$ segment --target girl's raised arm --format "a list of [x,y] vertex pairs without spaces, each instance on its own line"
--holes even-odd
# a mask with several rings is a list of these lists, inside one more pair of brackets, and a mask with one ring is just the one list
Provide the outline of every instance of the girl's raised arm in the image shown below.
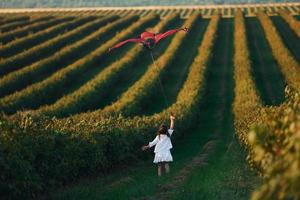
[[174,124],[175,116],[171,115],[170,116],[170,122],[171,120],[170,125],[170,129],[174,129]]

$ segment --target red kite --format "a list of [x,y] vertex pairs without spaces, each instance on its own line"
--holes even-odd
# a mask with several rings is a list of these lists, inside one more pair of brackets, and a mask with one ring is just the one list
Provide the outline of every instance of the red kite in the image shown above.
[[141,33],[139,38],[134,38],[128,39],[117,44],[109,49],[110,52],[113,49],[118,48],[129,42],[141,43],[141,44],[149,50],[152,50],[158,43],[161,39],[165,38],[174,34],[181,30],[187,32],[188,30],[188,28],[184,27],[186,28],[181,28],[169,30],[163,33],[153,33],[146,31],[142,33]]

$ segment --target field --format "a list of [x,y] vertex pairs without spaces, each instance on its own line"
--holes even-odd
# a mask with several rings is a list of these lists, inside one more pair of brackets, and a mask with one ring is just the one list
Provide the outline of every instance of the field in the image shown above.
[[[36,198],[67,199],[265,199],[300,198],[298,187],[300,183],[299,165],[300,137],[300,65],[300,3],[281,4],[204,6],[146,7],[133,8],[33,9],[0,9],[0,132],[0,198],[27,199]],[[159,125],[163,122],[169,123],[168,118],[172,112],[176,117],[174,138],[172,135],[174,161],[171,165],[171,173],[161,178],[156,177],[156,166],[152,163],[153,155],[152,151],[141,152],[141,147],[153,139]],[[109,53],[108,48],[121,41],[136,36],[145,30],[162,32],[175,27],[189,27],[188,33],[180,32],[162,41],[155,47],[153,54],[156,64],[152,60],[149,51],[136,44],[129,44]]]

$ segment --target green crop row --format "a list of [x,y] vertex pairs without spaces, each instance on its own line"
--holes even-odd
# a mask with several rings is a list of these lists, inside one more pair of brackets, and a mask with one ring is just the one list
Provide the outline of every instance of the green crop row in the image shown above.
[[246,34],[245,21],[241,10],[238,10],[235,17],[234,26],[234,46],[235,50],[234,59],[234,69],[235,89],[234,87],[235,94],[233,106],[234,120],[235,127],[237,135],[239,139],[242,143],[247,146],[247,134],[252,123],[255,122],[258,115],[259,110],[262,106],[261,100],[256,89],[255,83],[252,76],[251,62],[249,58],[249,53]]
[[13,32],[17,29],[24,29],[22,28],[30,26],[38,22],[44,21],[53,18],[53,16],[43,16],[45,17],[32,18],[31,20],[27,21],[19,21],[9,24],[1,26],[0,31],[2,34],[6,34],[12,32]]
[[6,25],[6,24],[18,21],[26,21],[30,19],[30,17],[28,16],[16,16],[12,17],[8,17],[2,21],[0,22],[0,26]]
[[[85,113],[79,115],[100,115],[105,117],[113,115],[117,116],[121,113],[126,116],[134,115],[141,107],[141,103],[151,92],[159,80],[159,76],[170,66],[172,62],[181,50],[183,51],[186,49],[180,49],[180,48],[187,37],[187,34],[183,33],[178,33],[173,39],[165,52],[156,61],[157,65],[153,64],[150,65],[146,73],[137,81],[125,92],[121,96],[117,101],[106,107],[101,110],[98,110],[92,113]],[[200,19],[200,15],[194,15],[187,19],[183,26],[191,28],[196,22],[196,21]]]
[[288,23],[291,29],[295,32],[298,37],[300,37],[300,22],[296,19],[290,14],[286,11],[285,10],[281,10],[278,12],[283,19]]
[[[78,27],[70,31],[60,35],[41,44],[36,46],[16,55],[0,61],[0,76],[5,75],[13,71],[20,69],[25,66],[36,61],[44,65],[43,61],[39,60],[41,56],[50,52],[54,52],[63,47],[73,43],[80,39],[80,37],[84,37],[94,30],[105,24],[114,20],[119,17],[115,16],[107,16],[109,17],[104,17],[97,20],[92,21],[82,25],[78,25]],[[51,59],[48,56],[47,59]]]
[[276,60],[277,61],[284,76],[288,84],[292,87],[298,91],[300,91],[300,66],[298,62],[294,59],[292,55],[289,51],[285,46],[280,36],[268,15],[263,12],[259,12],[258,17],[263,28],[267,39],[272,50],[273,55]]
[[[108,88],[112,86],[116,81],[120,75],[126,69],[131,66],[136,59],[144,52],[142,46],[136,46],[129,51],[124,55],[122,59],[116,61],[99,73],[96,77],[89,81],[77,90],[69,95],[64,96],[52,105],[47,105],[40,108],[37,112],[41,114],[45,114],[49,116],[63,117],[72,114],[88,109],[88,106],[102,99],[108,91]],[[178,20],[179,16],[178,14],[173,14],[168,16],[153,28],[153,29],[160,33],[167,25],[172,23],[177,20]]]
[[52,16],[45,16],[47,17],[42,17],[37,19],[33,21],[35,22],[30,25],[20,28],[16,29],[0,35],[0,43],[5,44],[15,39],[15,38],[19,38],[27,35],[44,29],[56,24],[57,23],[54,17]]
[[28,25],[32,23],[32,20],[26,20],[22,21],[18,21],[6,24],[1,26],[0,29],[0,33],[5,33],[17,28],[22,27]]
[[[53,96],[58,95],[63,92],[65,85],[71,85],[73,80],[80,78],[81,74],[89,70],[94,65],[101,61],[107,54],[108,48],[117,42],[131,35],[135,32],[143,29],[158,20],[158,16],[149,16],[138,21],[119,33],[91,53],[68,66],[56,72],[46,79],[30,86],[24,89],[6,97],[0,100],[0,104],[1,110],[11,113],[15,112],[22,107],[29,108],[39,105],[43,102],[47,101],[49,95]],[[108,25],[100,30],[91,37],[89,41],[92,41],[109,32],[113,32],[120,29],[120,28],[129,24],[138,19],[138,16],[130,16]],[[30,70],[24,78],[24,80],[29,81],[37,72]],[[49,66],[57,67],[51,61],[47,66],[43,64],[44,70],[49,70]],[[58,54],[55,58],[58,59],[67,59]],[[69,48],[64,51],[68,51],[68,54],[72,53],[73,48]],[[17,75],[14,80],[19,81],[21,75]],[[11,84],[6,84],[5,90],[12,85]],[[78,49],[82,46],[77,44],[76,48]],[[37,68],[34,70],[41,70],[41,68]],[[0,87],[1,88],[3,84]]]
[[13,55],[31,47],[47,40],[52,37],[53,37],[67,29],[69,29],[87,21],[93,19],[93,17],[86,17],[78,19],[74,21],[69,22],[67,21],[74,20],[74,17],[63,17],[57,19],[59,24],[58,24],[43,31],[38,32],[15,40],[7,44],[0,47],[0,52],[1,58],[5,58]]

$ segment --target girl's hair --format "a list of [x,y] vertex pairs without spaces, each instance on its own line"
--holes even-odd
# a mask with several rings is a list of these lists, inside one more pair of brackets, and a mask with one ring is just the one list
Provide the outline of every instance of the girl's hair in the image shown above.
[[169,137],[170,137],[170,134],[169,134],[167,126],[164,124],[160,125],[160,126],[158,130],[157,134],[159,137],[160,140],[160,136],[161,134],[166,135]]

